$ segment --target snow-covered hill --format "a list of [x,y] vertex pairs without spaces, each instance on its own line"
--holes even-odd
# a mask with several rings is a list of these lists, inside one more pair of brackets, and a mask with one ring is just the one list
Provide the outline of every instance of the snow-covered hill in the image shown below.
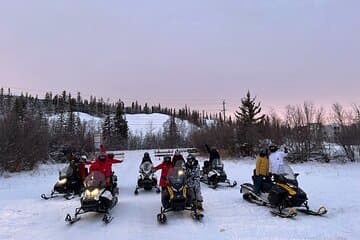
[[[128,126],[131,133],[135,135],[140,135],[144,136],[147,133],[151,132],[155,134],[163,131],[163,127],[165,122],[170,118],[169,115],[157,113],[150,114],[126,114],[126,119],[128,122]],[[86,113],[79,112],[75,112],[75,116],[79,116],[80,120],[83,122],[87,122],[88,126],[97,129],[101,128],[102,123],[104,119],[99,117],[92,116]],[[176,121],[179,128],[184,130],[185,133],[188,133],[191,129],[195,127],[195,126],[187,121],[188,120],[182,121],[178,118]],[[55,120],[60,116],[57,114],[49,117],[49,121]]]
[[[112,239],[173,239],[208,239],[212,240],[229,239],[339,239],[360,239],[360,186],[359,163],[337,164],[328,164],[310,163],[293,165],[295,172],[300,172],[299,181],[300,185],[307,193],[310,200],[310,206],[314,208],[324,205],[328,208],[328,215],[321,217],[299,215],[294,219],[284,219],[272,216],[267,208],[262,207],[245,202],[239,192],[239,186],[232,188],[220,188],[213,190],[202,184],[202,189],[204,198],[205,216],[201,223],[196,222],[186,213],[179,213],[169,214],[167,224],[161,225],[157,224],[156,216],[160,209],[160,195],[153,192],[141,192],[136,197],[133,193],[138,175],[138,166],[144,151],[127,151],[125,155],[125,160],[122,164],[114,165],[114,169],[118,176],[120,189],[119,202],[112,212],[114,219],[109,225],[104,225],[101,219],[101,215],[91,213],[84,215],[80,221],[70,226],[65,223],[64,218],[67,213],[73,213],[75,208],[79,206],[79,197],[71,200],[55,199],[45,201],[40,198],[40,194],[50,191],[58,176],[57,171],[64,165],[42,165],[38,171],[16,174],[11,174],[7,177],[0,177],[0,240],[17,239]],[[233,159],[224,162],[229,178],[240,183],[249,182],[254,166],[254,161]],[[161,162],[152,155],[155,164]]]

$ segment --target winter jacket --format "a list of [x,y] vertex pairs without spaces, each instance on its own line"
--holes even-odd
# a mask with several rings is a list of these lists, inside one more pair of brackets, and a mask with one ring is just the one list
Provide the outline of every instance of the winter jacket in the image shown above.
[[284,159],[287,154],[285,152],[281,151],[277,151],[275,152],[270,154],[269,157],[269,172],[271,172],[273,174],[281,174],[283,173],[283,169]]
[[140,168],[142,164],[146,162],[148,162],[152,164],[152,161],[150,157],[146,158],[147,157],[143,157],[142,161],[140,165]]
[[112,173],[112,164],[114,164],[123,162],[122,160],[112,159],[111,159],[107,157],[105,161],[103,162],[97,159],[94,163],[91,164],[90,169],[90,173],[93,171],[100,171],[104,173],[105,175],[105,177],[110,177]]
[[161,174],[160,183],[159,185],[164,188],[166,188],[168,186],[167,181],[167,176],[170,170],[173,166],[172,163],[166,163],[164,162],[160,164],[153,169],[157,170],[161,169],[162,170]]
[[91,163],[92,162],[85,161],[84,162],[80,162],[80,173],[82,180],[83,181],[84,181],[87,175],[87,172],[86,165],[90,165]]
[[210,166],[211,166],[214,159],[220,159],[220,156],[218,151],[214,149],[212,151],[206,143],[205,146],[209,154],[209,162]]
[[256,176],[262,175],[263,176],[267,176],[269,173],[269,161],[267,157],[262,157],[258,156],[256,162]]
[[200,186],[200,167],[197,160],[195,160],[195,161],[192,165],[186,164],[186,182],[188,187],[193,188],[199,188]]
[[96,160],[95,162],[91,164],[90,169],[90,173],[92,173],[94,171],[99,171],[103,173],[104,173],[105,177],[110,177],[112,173],[111,171],[111,167],[110,167],[108,162],[106,161],[103,162],[99,160]]

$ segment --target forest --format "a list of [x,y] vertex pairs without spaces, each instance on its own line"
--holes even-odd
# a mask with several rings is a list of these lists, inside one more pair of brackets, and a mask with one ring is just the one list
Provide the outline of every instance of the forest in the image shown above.
[[[0,93],[0,171],[8,171],[13,172],[32,169],[39,163],[50,161],[65,161],[67,154],[73,152],[89,154],[94,152],[94,133],[102,133],[102,141],[110,150],[120,149],[124,150],[195,147],[204,152],[204,143],[214,146],[220,150],[223,156],[235,157],[246,156],[255,156],[261,148],[266,148],[271,144],[287,147],[290,151],[289,160],[295,162],[314,160],[325,162],[338,158],[342,161],[354,161],[359,158],[360,134],[360,107],[356,104],[349,109],[338,103],[333,104],[329,114],[324,109],[308,102],[294,106],[286,105],[286,115],[281,117],[275,112],[268,114],[263,113],[260,101],[248,91],[241,100],[238,109],[234,112],[233,117],[224,118],[223,113],[212,113],[190,109],[191,103],[186,104],[183,108],[178,109],[165,107],[160,104],[151,106],[146,103],[142,105],[136,101],[127,107],[121,99],[112,103],[101,98],[91,97],[87,99],[83,98],[79,92],[75,97],[68,92],[64,91],[60,94],[46,93],[43,99],[27,94],[13,95],[10,88],[6,93],[2,87]],[[150,130],[144,135],[136,135],[130,132],[127,123],[126,114],[144,114],[159,113],[170,115],[169,120],[164,123],[163,131],[155,132]],[[101,128],[96,128],[79,119],[76,112],[81,112],[102,118],[103,122]],[[337,144],[341,149],[342,154],[332,157],[328,150],[328,144]],[[189,133],[182,123],[185,119],[194,126]],[[57,118],[50,118],[56,114]]]

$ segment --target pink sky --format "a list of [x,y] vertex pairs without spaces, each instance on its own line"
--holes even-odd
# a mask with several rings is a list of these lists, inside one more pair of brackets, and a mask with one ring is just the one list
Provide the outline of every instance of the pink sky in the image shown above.
[[89,98],[90,94],[114,100],[120,98],[129,103],[137,99],[141,103],[147,102],[173,106],[189,105],[193,108],[220,111],[222,99],[227,101],[229,110],[235,110],[248,89],[262,102],[265,109],[283,110],[286,105],[309,101],[327,107],[336,102],[346,105],[360,102],[359,88],[360,62],[360,18],[358,13],[360,1],[349,1],[311,0],[305,1],[152,1],[131,1],[124,3],[117,1],[14,1],[0,2],[0,86],[14,88],[18,91],[26,91],[42,94],[49,90],[58,93],[64,89],[73,93],[79,91]]

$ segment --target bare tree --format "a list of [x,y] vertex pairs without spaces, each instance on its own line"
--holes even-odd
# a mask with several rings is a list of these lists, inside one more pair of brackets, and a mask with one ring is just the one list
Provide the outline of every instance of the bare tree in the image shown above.
[[293,161],[305,161],[309,158],[311,153],[321,151],[322,147],[322,143],[324,139],[323,130],[323,124],[324,120],[323,118],[324,112],[322,108],[316,109],[313,103],[308,102],[304,102],[303,106],[287,106],[286,123],[288,130],[287,139],[287,143],[290,147],[292,152],[291,156]]
[[[335,103],[332,107],[334,121],[339,125],[339,131],[335,133],[335,138],[337,143],[341,145],[345,153],[347,158],[351,161],[355,161],[355,157],[354,150],[355,152],[355,147],[359,142],[359,128],[358,115],[354,118],[351,112],[345,110],[339,103]],[[355,114],[358,114],[358,107],[354,107]]]

